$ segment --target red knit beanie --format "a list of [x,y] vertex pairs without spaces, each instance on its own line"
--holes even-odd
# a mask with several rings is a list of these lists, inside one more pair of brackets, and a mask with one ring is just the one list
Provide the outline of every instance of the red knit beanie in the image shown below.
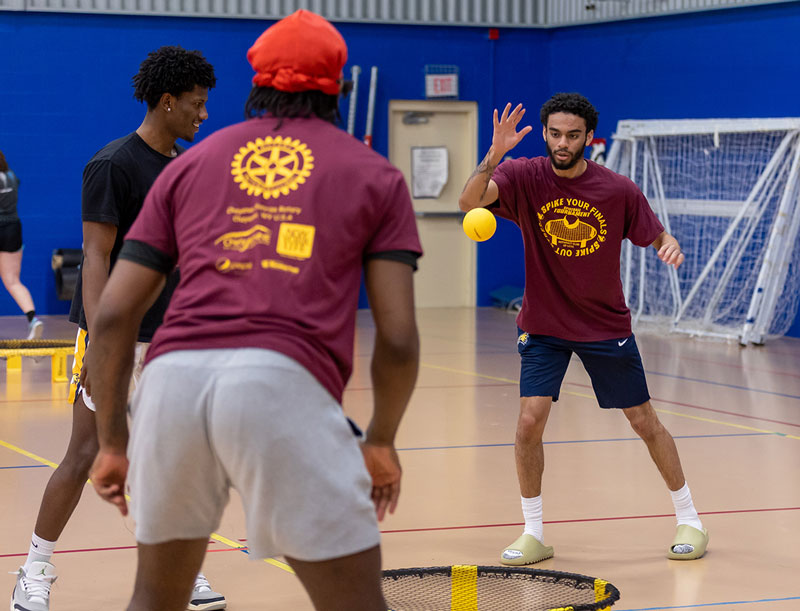
[[298,92],[310,90],[319,90],[332,95],[338,94],[340,89],[339,81],[342,77],[342,70],[347,58],[347,48],[343,38],[330,22],[311,12],[301,9],[269,27],[257,40],[247,53],[248,60],[256,72],[253,81],[254,86],[270,87],[287,92]]

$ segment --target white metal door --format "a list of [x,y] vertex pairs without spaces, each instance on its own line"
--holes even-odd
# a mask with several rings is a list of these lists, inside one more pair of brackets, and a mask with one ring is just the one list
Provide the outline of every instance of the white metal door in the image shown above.
[[[476,246],[464,234],[461,227],[462,214],[458,207],[458,198],[466,181],[477,166],[477,102],[432,100],[392,100],[389,106],[389,160],[403,172],[411,192],[424,254],[415,279],[416,306],[421,307],[473,307],[476,302]],[[446,155],[446,180],[440,192],[433,195],[434,191],[424,182],[426,151],[440,163]],[[416,178],[417,190],[413,187]]]

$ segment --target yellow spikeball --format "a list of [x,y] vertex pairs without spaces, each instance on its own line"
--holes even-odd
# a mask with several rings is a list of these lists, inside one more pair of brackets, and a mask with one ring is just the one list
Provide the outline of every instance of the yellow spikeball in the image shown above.
[[495,233],[496,227],[496,220],[493,214],[485,208],[480,207],[473,209],[466,213],[463,219],[463,229],[465,233],[470,239],[480,242],[487,240]]

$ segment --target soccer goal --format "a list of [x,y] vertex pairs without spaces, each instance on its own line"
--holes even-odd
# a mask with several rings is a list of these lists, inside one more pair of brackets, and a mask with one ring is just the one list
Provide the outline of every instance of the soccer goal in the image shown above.
[[660,263],[653,249],[637,249],[627,240],[623,246],[621,265],[624,292],[637,329],[666,330],[698,336],[736,339],[742,344],[762,344],[767,338],[783,335],[793,323],[800,299],[800,251],[797,241],[800,224],[800,118],[724,119],[620,121],[606,162],[609,168],[632,179],[642,190],[667,231],[678,239],[687,260],[677,271]]

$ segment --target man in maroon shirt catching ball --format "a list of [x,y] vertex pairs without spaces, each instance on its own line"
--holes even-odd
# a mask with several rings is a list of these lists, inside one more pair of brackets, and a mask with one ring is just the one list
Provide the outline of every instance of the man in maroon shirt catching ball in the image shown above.
[[641,247],[653,246],[664,263],[678,268],[685,259],[677,240],[666,232],[641,192],[632,181],[584,158],[584,148],[593,140],[598,114],[589,101],[579,94],[558,93],[545,103],[540,113],[548,156],[501,161],[532,129],[531,125],[516,131],[525,111],[521,104],[512,110],[509,103],[500,116],[494,110],[494,129],[491,149],[466,184],[459,203],[464,212],[482,206],[520,226],[525,249],[526,281],[522,307],[517,318],[518,333],[517,346],[521,357],[520,408],[515,445],[516,462],[525,526],[524,533],[501,553],[500,562],[509,565],[531,564],[554,556],[553,547],[544,545],[541,486],[544,463],[542,437],[552,403],[558,399],[561,384],[573,352],[580,358],[590,377],[600,407],[621,409],[636,433],[643,439],[672,496],[678,524],[676,535],[666,555],[674,560],[691,560],[703,556],[709,541],[692,501],[675,444],[653,409],[620,280],[621,241],[626,238]]

